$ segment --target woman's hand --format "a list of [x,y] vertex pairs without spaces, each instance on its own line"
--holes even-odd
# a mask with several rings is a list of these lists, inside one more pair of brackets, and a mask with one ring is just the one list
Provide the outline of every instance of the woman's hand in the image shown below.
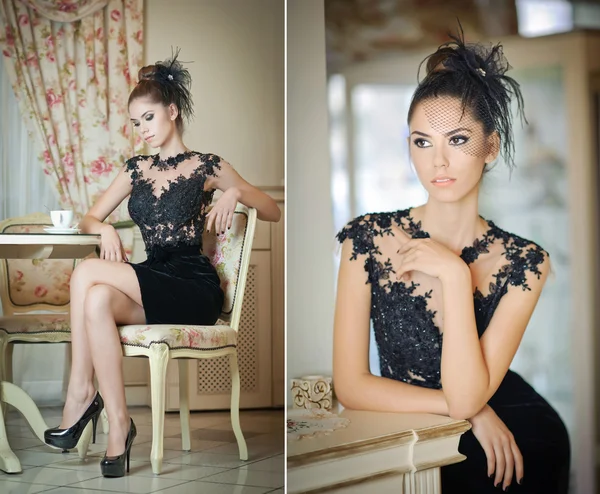
[[517,483],[521,483],[524,472],[522,455],[510,431],[489,405],[486,405],[479,413],[469,420],[472,425],[472,431],[484,450],[487,458],[488,469],[487,474],[491,478],[495,471],[494,487],[503,481],[502,487],[504,491],[511,483],[513,479],[513,472],[516,472]]
[[399,243],[400,247],[397,252],[400,258],[400,265],[395,269],[396,273],[397,279],[401,279],[408,271],[420,271],[430,276],[442,279],[453,276],[458,271],[468,269],[468,267],[460,257],[441,244],[430,238],[418,239],[409,239],[404,232],[395,232],[394,236]]
[[128,261],[125,251],[120,238],[114,227],[107,224],[102,226],[100,233],[101,237],[100,259],[118,262],[123,262]]
[[209,233],[213,228],[213,225],[217,233],[224,233],[226,229],[231,227],[235,210],[240,196],[239,190],[235,187],[231,187],[225,190],[206,217],[206,228]]

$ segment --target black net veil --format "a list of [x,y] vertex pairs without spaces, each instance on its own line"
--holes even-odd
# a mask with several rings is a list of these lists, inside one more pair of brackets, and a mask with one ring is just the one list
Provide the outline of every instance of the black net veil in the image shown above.
[[511,103],[514,97],[517,104],[517,111],[523,123],[527,123],[523,110],[524,104],[519,84],[506,73],[511,67],[505,57],[501,44],[465,43],[463,31],[459,21],[458,35],[448,34],[451,40],[441,45],[438,50],[422,61],[418,72],[426,62],[426,76],[419,83],[411,101],[408,118],[409,123],[417,105],[420,104],[432,128],[447,137],[450,144],[468,155],[485,158],[497,150],[511,170],[514,166],[514,148]]

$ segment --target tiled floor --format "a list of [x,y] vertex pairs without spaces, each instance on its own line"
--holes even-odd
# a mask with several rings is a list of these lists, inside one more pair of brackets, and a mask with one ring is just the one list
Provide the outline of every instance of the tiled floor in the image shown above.
[[[0,494],[48,493],[61,494],[105,493],[110,492],[144,494],[148,493],[181,494],[247,494],[284,493],[284,410],[241,411],[241,423],[247,443],[250,459],[245,462],[239,460],[236,442],[232,431],[228,412],[196,412],[191,414],[192,452],[182,452],[178,414],[167,414],[165,418],[165,432],[163,470],[160,476],[153,475],[150,464],[151,436],[151,415],[149,407],[129,409],[139,432],[132,449],[130,473],[123,478],[105,479],[100,472],[99,461],[104,453],[107,436],[102,433],[100,424],[96,444],[91,444],[87,459],[81,460],[75,451],[65,454],[41,444],[18,413],[11,411],[7,419],[7,429],[10,445],[22,463],[22,474],[6,474],[0,471]],[[46,408],[41,411],[47,424],[52,425],[59,423],[61,410],[57,408]]]

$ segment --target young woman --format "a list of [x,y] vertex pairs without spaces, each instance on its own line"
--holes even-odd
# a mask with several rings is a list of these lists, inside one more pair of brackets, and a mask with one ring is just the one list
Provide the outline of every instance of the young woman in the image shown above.
[[[95,424],[105,403],[110,427],[106,454],[100,464],[104,476],[119,477],[125,474],[125,460],[129,456],[136,429],[127,411],[122,371],[122,353],[117,325],[170,323],[208,325],[215,323],[220,313],[224,297],[217,272],[200,250],[203,230],[223,232],[230,227],[237,202],[257,209],[258,218],[267,221],[279,221],[280,210],[271,198],[243,180],[230,164],[215,155],[192,151],[182,141],[183,119],[192,116],[189,72],[175,58],[142,68],[139,73],[139,82],[130,95],[128,107],[132,123],[145,141],[160,152],[151,156],[140,155],[129,159],[115,180],[79,224],[83,232],[101,234],[101,257],[80,263],[74,272],[71,281],[72,366],[66,401],[60,426],[45,432],[46,443],[66,449],[74,448],[84,428],[91,419]],[[128,263],[116,229],[103,221],[129,195],[129,215],[140,228],[145,244],[147,260],[139,264]],[[216,188],[224,192],[210,211],[206,213]],[[95,371],[102,396],[94,390],[93,379]]]
[[[410,155],[418,176],[428,193],[428,201],[422,206],[390,213],[371,214],[355,218],[337,235],[342,247],[334,330],[334,378],[338,398],[345,407],[364,410],[433,413],[469,420],[473,428],[461,437],[459,449],[467,458],[464,462],[442,468],[442,488],[444,493],[479,494],[498,492],[498,488],[519,493],[568,494],[570,447],[566,428],[556,412],[531,386],[509,368],[550,270],[549,254],[538,245],[502,229],[478,215],[478,193],[483,174],[500,153],[512,166],[511,98],[516,98],[521,116],[523,104],[518,83],[504,74],[509,67],[499,45],[492,48],[465,44],[461,33],[427,58],[427,74],[417,87],[408,113]],[[381,377],[369,374],[369,320],[373,323],[380,361]]]

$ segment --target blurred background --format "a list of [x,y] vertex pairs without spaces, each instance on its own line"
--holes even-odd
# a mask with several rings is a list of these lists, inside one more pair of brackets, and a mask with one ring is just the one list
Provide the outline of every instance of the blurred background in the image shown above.
[[[509,74],[521,84],[528,126],[514,121],[516,170],[511,175],[502,161],[484,178],[480,199],[481,214],[511,232],[536,241],[550,252],[554,273],[547,284],[511,368],[523,375],[559,412],[569,429],[572,443],[572,493],[585,494],[597,492],[597,403],[600,348],[596,336],[598,324],[598,159],[600,68],[600,3],[587,1],[535,0],[333,0],[302,2],[288,1],[288,203],[288,261],[289,297],[287,330],[288,378],[309,374],[331,374],[332,331],[337,263],[334,235],[349,220],[364,213],[402,209],[424,203],[428,199],[411,166],[407,145],[407,110],[417,82],[417,70],[422,59],[436,49],[461,22],[467,41],[500,42],[512,67]],[[371,371],[378,373],[376,347],[371,345]],[[306,201],[306,189],[311,190],[310,201]]]

